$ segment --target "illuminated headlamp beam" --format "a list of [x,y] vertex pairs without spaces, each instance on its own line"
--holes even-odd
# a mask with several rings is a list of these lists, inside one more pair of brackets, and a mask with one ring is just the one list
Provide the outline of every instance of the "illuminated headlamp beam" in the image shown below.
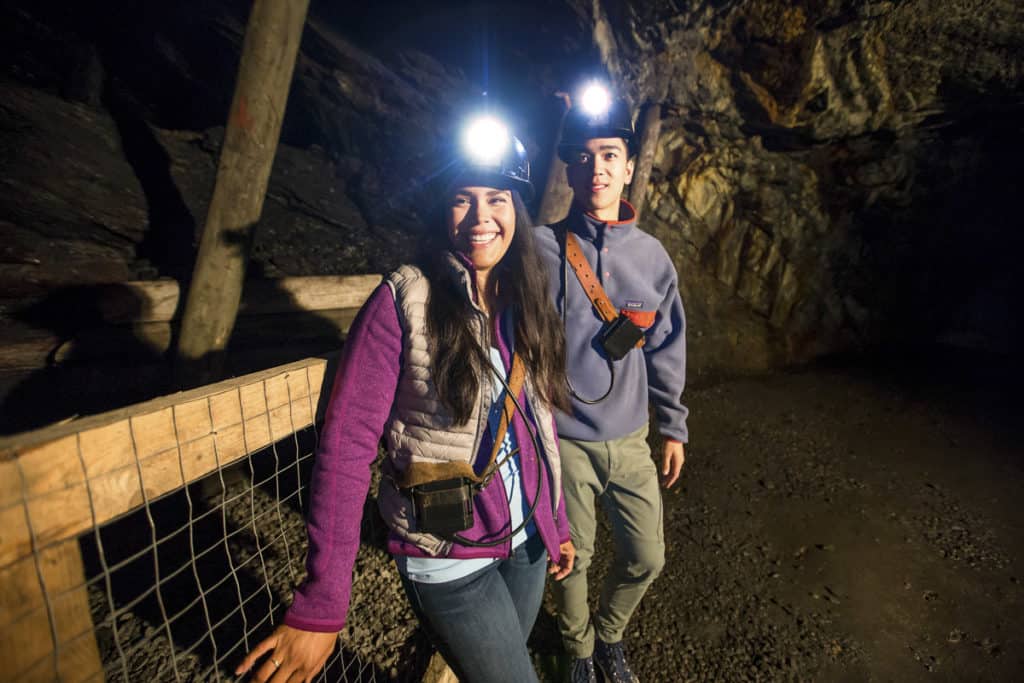
[[462,140],[463,150],[467,158],[478,164],[487,166],[498,165],[508,149],[510,142],[510,135],[507,127],[499,119],[489,116],[485,116],[472,120],[466,127]]
[[585,87],[580,98],[580,105],[584,112],[590,116],[601,116],[609,110],[611,103],[611,96],[607,88],[599,83],[594,82]]

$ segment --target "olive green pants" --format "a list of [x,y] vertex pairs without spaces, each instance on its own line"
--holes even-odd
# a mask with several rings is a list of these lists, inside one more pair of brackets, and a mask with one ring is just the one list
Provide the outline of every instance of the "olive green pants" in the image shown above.
[[[596,636],[608,644],[620,641],[630,618],[650,585],[664,566],[665,547],[663,534],[662,503],[657,470],[646,441],[648,426],[628,436],[611,441],[593,442],[560,439],[562,480],[572,539],[577,552],[574,568],[570,575],[553,586],[559,612],[558,621],[566,651],[575,658],[592,655]],[[611,527],[616,554],[606,576],[596,613],[592,622],[588,605],[587,573],[595,550],[596,500],[600,500]]]

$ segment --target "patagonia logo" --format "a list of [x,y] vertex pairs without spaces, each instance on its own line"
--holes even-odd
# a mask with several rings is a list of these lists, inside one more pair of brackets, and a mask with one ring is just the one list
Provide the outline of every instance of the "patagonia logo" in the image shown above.
[[644,301],[627,300],[625,303],[625,307],[629,309],[643,309]]

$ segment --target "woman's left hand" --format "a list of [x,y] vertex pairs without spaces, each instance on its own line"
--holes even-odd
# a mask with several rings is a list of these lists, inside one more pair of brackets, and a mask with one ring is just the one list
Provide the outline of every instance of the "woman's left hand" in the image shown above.
[[260,657],[267,653],[271,654],[254,673],[251,680],[256,683],[309,682],[320,672],[337,643],[338,633],[305,631],[282,624],[269,636],[259,643],[236,668],[235,675],[240,676],[248,672]]
[[548,572],[553,575],[555,580],[561,580],[571,573],[574,563],[576,552],[571,540],[560,545],[560,556],[557,562],[551,561]]

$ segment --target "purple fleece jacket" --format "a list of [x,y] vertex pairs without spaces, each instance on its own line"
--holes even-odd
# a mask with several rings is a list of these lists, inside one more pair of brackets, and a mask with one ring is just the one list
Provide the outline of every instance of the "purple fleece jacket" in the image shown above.
[[[334,632],[343,629],[350,601],[352,569],[359,546],[360,522],[370,480],[370,467],[376,458],[378,446],[393,403],[402,366],[402,331],[391,289],[384,283],[369,297],[352,326],[342,354],[328,407],[312,477],[311,509],[307,525],[309,544],[306,579],[298,589],[283,621],[290,626],[307,631]],[[464,533],[469,539],[484,540],[504,535],[510,530],[508,504],[500,477],[495,477],[487,488],[474,498],[474,527]],[[550,557],[558,559],[560,545],[570,538],[563,499],[560,495],[556,513],[552,514],[550,483],[545,457],[540,459],[544,467],[541,493],[534,520]],[[523,417],[517,412],[511,424],[520,447],[524,493],[528,502],[532,501],[537,486],[537,456]],[[492,548],[473,548],[455,544],[449,558],[506,557],[511,553],[508,543]],[[387,547],[392,554],[426,556],[418,547],[403,543],[392,533]],[[493,442],[485,436],[475,462],[488,462]],[[510,355],[506,341],[499,332],[499,348],[507,369]],[[494,316],[500,333],[500,316]],[[519,397],[525,407],[525,393]]]

